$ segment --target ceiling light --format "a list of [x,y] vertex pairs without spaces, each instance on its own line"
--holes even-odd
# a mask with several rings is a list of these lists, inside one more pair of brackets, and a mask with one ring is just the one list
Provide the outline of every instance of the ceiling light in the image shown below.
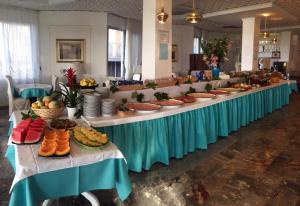
[[270,13],[263,13],[262,16],[266,17],[270,16]]
[[274,44],[278,43],[276,42],[278,41],[276,36],[275,35],[272,39],[272,43]]
[[191,13],[189,13],[185,19],[187,21],[190,23],[194,24],[199,22],[200,20],[201,22],[202,17],[201,15],[197,13],[196,8],[195,10],[194,0],[193,1],[193,9]]
[[166,22],[168,18],[168,14],[166,12],[165,14],[164,8],[161,8],[161,11],[157,14],[157,18],[159,23],[162,24],[166,23]]
[[263,34],[264,38],[269,38],[270,35],[269,32],[264,32]]

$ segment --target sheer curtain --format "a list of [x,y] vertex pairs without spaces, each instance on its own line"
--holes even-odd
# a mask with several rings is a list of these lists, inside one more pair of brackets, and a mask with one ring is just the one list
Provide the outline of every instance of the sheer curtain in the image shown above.
[[143,64],[142,63],[142,22],[137,21],[128,19],[127,24],[126,33],[125,54],[125,68],[126,70],[125,75],[125,79],[130,80],[131,80],[134,73],[141,73],[139,65]]
[[26,10],[22,10],[7,8],[0,8],[0,81],[3,82],[4,81],[3,77],[8,74],[12,76],[14,82],[19,83],[36,82],[39,78],[39,67],[38,44],[38,20],[37,13],[32,11]]

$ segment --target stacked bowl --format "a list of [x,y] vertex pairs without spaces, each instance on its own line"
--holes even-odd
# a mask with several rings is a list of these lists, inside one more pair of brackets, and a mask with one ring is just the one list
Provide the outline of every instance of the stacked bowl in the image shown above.
[[110,94],[110,89],[106,87],[100,87],[95,90],[99,93],[100,93],[102,98],[109,98]]
[[103,99],[102,102],[102,115],[105,116],[111,116],[115,114],[115,100],[113,99]]
[[92,118],[99,117],[101,114],[101,94],[97,93],[92,93],[94,94],[85,94],[84,97],[83,110],[83,114],[85,117]]

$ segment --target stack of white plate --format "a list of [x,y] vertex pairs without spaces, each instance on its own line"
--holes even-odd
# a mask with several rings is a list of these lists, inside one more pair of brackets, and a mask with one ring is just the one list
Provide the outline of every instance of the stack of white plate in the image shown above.
[[113,99],[103,99],[102,102],[102,115],[105,116],[110,116],[114,115],[115,111],[115,100]]
[[104,98],[109,98],[110,93],[110,89],[106,87],[98,87],[100,88],[96,88],[96,91],[101,94],[101,97]]
[[101,94],[97,93],[92,93],[94,94],[85,94],[84,96],[83,111],[83,115],[86,117],[92,118],[97,117],[101,115]]

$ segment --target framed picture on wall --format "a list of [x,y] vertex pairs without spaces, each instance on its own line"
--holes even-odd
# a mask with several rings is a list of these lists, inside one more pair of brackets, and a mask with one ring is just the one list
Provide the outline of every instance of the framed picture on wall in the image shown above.
[[57,62],[84,62],[85,42],[85,40],[83,39],[56,39],[56,50]]
[[168,31],[160,30],[159,33],[159,42],[162,43],[168,43],[169,41],[169,32]]

